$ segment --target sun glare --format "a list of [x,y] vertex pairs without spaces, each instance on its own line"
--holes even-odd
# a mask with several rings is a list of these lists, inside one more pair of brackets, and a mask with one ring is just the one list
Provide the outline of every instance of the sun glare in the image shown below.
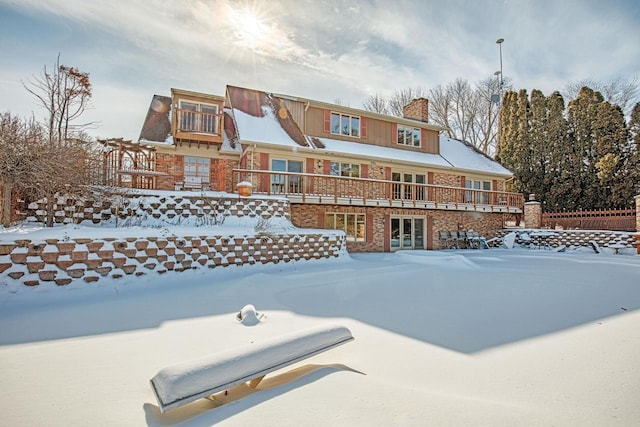
[[230,21],[233,27],[235,35],[237,38],[240,45],[254,50],[258,49],[268,41],[269,28],[256,13],[248,9],[243,9],[239,10],[232,10],[230,13]]
[[227,21],[236,46],[241,47],[234,54],[241,54],[249,52],[256,57],[271,58],[286,61],[295,61],[306,56],[306,51],[296,44],[292,33],[284,30],[282,22],[278,22],[278,12],[267,3],[262,1],[248,1],[241,5],[233,6],[231,2],[227,3]]

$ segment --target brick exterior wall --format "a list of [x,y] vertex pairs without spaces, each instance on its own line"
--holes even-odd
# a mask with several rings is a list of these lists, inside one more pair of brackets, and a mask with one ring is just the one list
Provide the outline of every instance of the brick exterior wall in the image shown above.
[[428,100],[425,98],[419,98],[413,100],[407,105],[403,107],[403,117],[419,120],[424,122],[428,122]]
[[454,187],[461,187],[461,175],[456,175],[441,173],[434,173],[434,180],[433,184],[436,185]]
[[441,210],[430,210],[398,208],[364,207],[356,207],[307,204],[303,205],[293,204],[291,208],[292,223],[296,226],[302,228],[324,228],[324,213],[365,213],[367,234],[365,242],[353,242],[347,241],[347,248],[349,252],[378,252],[386,250],[384,245],[388,245],[390,221],[390,216],[404,216],[421,217],[425,219],[425,230],[429,221],[433,219],[433,229],[430,235],[427,231],[426,239],[427,247],[431,249],[442,249],[447,248],[445,242],[439,240],[439,231],[476,230],[488,239],[494,237],[503,227],[504,221],[511,218],[510,214],[496,213],[468,212]]
[[476,231],[487,239],[494,237],[504,226],[505,221],[511,218],[511,214],[497,213],[465,212],[453,211],[442,211],[433,211],[434,220],[433,233],[434,245],[433,249],[446,249],[446,243],[439,239],[439,231],[463,231],[472,230]]
[[[175,182],[184,182],[184,156],[175,154],[156,153],[156,171],[169,174],[169,176],[156,177],[156,189],[161,190],[175,190]],[[239,162],[235,159],[225,159],[211,158],[209,179],[211,190],[216,191],[226,191],[233,192],[235,189],[234,184],[236,179],[233,175],[233,169],[238,168]]]
[[542,206],[540,202],[534,201],[529,201],[524,204],[524,220],[526,228],[542,228]]
[[[636,230],[639,234],[640,232],[640,195],[636,196],[635,195],[635,200],[636,218]],[[639,250],[640,252],[640,248],[639,246]]]

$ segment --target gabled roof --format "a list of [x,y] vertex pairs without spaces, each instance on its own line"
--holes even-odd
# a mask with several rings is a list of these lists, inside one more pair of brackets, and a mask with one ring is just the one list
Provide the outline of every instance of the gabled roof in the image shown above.
[[[440,154],[432,154],[379,146],[338,139],[312,137],[303,133],[293,119],[285,104],[277,96],[259,91],[228,86],[227,90],[231,104],[230,109],[235,122],[238,138],[244,144],[270,145],[276,147],[293,147],[306,149],[321,154],[365,158],[371,160],[388,161],[427,167],[454,169],[465,172],[488,174],[510,177],[512,173],[497,162],[463,142],[440,135]],[[391,116],[385,117],[391,121],[399,119]],[[335,104],[334,108],[343,109]]]
[[[232,109],[232,115],[236,119],[238,135],[241,141],[263,142],[278,141],[303,147],[309,147],[310,143],[292,117],[284,102],[280,99],[264,92],[231,86],[227,86],[227,93]],[[259,129],[252,126],[240,126],[240,123],[251,121],[257,124],[259,120],[262,125]]]
[[[147,113],[139,139],[140,142],[148,143],[156,145],[174,145],[174,140],[171,131],[172,98],[170,97],[159,95],[154,95]],[[237,154],[241,153],[242,149],[238,139],[233,120],[231,116],[231,110],[225,108],[223,112],[223,121],[224,125],[223,142],[220,148],[220,152],[228,154],[233,153]],[[199,98],[207,97],[214,100],[224,100],[224,98],[216,95],[208,95],[176,89],[172,89],[172,94],[183,95],[191,95],[201,97]]]

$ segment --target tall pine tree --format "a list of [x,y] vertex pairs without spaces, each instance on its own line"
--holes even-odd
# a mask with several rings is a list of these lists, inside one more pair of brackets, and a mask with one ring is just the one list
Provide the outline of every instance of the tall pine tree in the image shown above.
[[529,100],[525,90],[505,93],[500,117],[500,134],[496,159],[513,172],[514,176],[513,190],[524,194],[535,193],[543,203],[546,211],[563,210],[623,208],[633,204],[633,196],[640,193],[640,104],[635,106],[627,129],[622,111],[618,106],[605,101],[600,93],[584,86],[576,98],[569,103],[565,112],[564,100],[558,91],[546,98],[541,91],[534,89]]
[[593,126],[597,117],[598,105],[604,101],[601,94],[584,86],[580,91],[577,98],[568,103],[567,113],[569,132],[569,140],[572,148],[569,152],[569,161],[567,166],[570,168],[568,176],[573,182],[570,190],[567,196],[565,206],[567,210],[586,209],[596,206],[599,195],[597,172],[595,164],[597,160],[594,149]]
[[526,192],[536,194],[537,198],[544,203],[546,198],[547,190],[545,183],[545,176],[549,165],[548,128],[547,100],[544,95],[540,90],[534,89],[531,94],[530,107],[529,134],[528,141],[530,158],[529,161],[528,179],[524,186]]
[[510,91],[505,93],[503,99],[500,113],[499,134],[496,156],[496,160],[514,172],[515,158],[515,131],[512,122],[514,122],[517,93]]
[[567,136],[568,128],[566,119],[564,115],[565,107],[564,99],[560,93],[556,91],[549,96],[547,100],[547,111],[548,117],[547,132],[548,164],[544,179],[544,184],[546,191],[544,195],[544,209],[547,211],[556,211],[564,208],[565,194],[569,192],[569,188],[571,185],[571,180],[569,174],[568,161],[570,149]]
[[628,124],[628,143],[624,146],[623,153],[623,159],[621,167],[624,171],[624,175],[619,181],[618,188],[623,197],[628,198],[627,206],[633,206],[633,197],[640,195],[640,103],[636,103],[632,110]]
[[624,208],[631,203],[633,195],[629,194],[625,184],[627,176],[625,169],[626,158],[625,147],[628,142],[628,134],[623,113],[620,107],[603,101],[598,107],[596,119],[593,125],[593,155],[599,187],[598,195],[593,202],[592,207],[601,209],[610,208]]

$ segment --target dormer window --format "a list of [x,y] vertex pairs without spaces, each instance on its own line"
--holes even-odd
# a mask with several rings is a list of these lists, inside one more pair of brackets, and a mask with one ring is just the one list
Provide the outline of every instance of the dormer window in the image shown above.
[[341,135],[354,137],[359,138],[360,136],[360,117],[348,115],[340,113],[332,112],[331,115],[331,133],[337,135]]
[[218,134],[218,105],[208,104],[180,100],[179,104],[178,115],[178,130],[188,132],[198,132],[212,134]]
[[397,140],[398,144],[416,147],[421,147],[421,129],[401,125],[397,125],[397,132],[398,136]]

